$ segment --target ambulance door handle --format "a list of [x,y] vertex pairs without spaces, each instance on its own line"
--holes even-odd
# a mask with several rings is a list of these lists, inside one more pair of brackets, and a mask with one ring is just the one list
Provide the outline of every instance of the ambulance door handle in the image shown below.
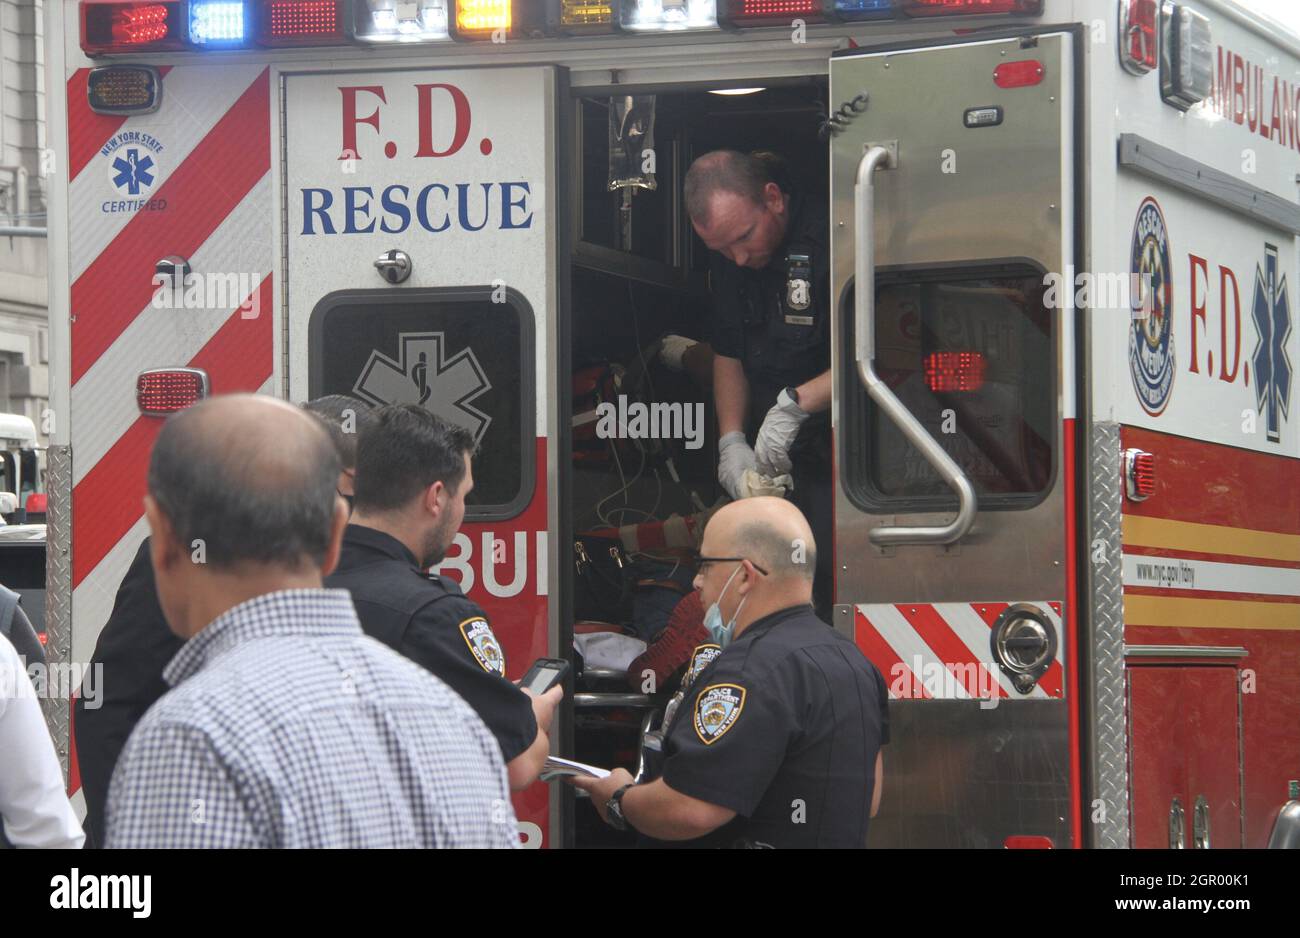
[[1211,845],[1210,836],[1210,814],[1208,800],[1202,793],[1195,798],[1193,814],[1193,830],[1192,845],[1194,849],[1210,849]]
[[869,535],[872,542],[881,545],[906,544],[951,544],[960,540],[970,529],[975,519],[977,503],[974,488],[963,471],[877,374],[874,362],[875,249],[874,240],[874,173],[881,168],[894,168],[897,164],[897,143],[886,146],[869,144],[859,164],[855,187],[855,355],[859,376],[870,397],[958,496],[958,510],[953,519],[944,526],[884,526],[873,529]]
[[1168,822],[1169,849],[1186,849],[1185,813],[1179,798],[1175,797],[1171,803]]

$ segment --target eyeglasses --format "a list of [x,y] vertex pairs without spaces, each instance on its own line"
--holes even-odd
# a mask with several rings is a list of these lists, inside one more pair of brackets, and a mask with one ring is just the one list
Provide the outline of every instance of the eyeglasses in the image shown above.
[[748,562],[762,575],[767,576],[768,572],[762,567],[748,558],[740,557],[707,557],[702,555],[697,558],[697,568],[700,573],[703,573],[706,566],[713,563],[726,562]]

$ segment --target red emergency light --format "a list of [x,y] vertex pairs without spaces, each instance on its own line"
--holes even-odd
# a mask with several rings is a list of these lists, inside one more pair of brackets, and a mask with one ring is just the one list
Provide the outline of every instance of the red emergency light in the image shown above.
[[1156,486],[1154,454],[1137,449],[1127,449],[1124,453],[1124,469],[1126,492],[1131,501],[1144,501],[1155,493]]
[[724,0],[723,10],[719,18],[724,24],[733,26],[771,24],[789,24],[795,19],[820,23],[823,19],[823,0]]
[[1159,0],[1123,0],[1121,7],[1120,40],[1120,56],[1122,66],[1129,72],[1140,75],[1151,71],[1158,66]]
[[945,351],[932,353],[926,356],[924,364],[927,386],[933,392],[938,393],[975,391],[982,387],[987,366],[987,360],[982,353],[968,351]]
[[141,373],[137,380],[137,405],[141,413],[146,416],[163,417],[186,408],[206,397],[209,391],[209,381],[205,370],[190,368],[152,369]]
[[33,493],[28,494],[25,504],[25,510],[29,513],[45,513],[47,510],[47,493]]
[[89,55],[113,53],[167,51],[185,48],[185,39],[179,0],[165,0],[161,2],[119,2],[115,0],[82,0],[80,8],[81,47]]
[[1005,14],[1040,15],[1043,11],[1043,0],[900,0],[900,7],[907,15],[915,17],[954,15]]
[[1022,60],[1024,61],[1004,62],[997,66],[994,71],[994,81],[997,86],[1004,89],[1035,86],[1041,83],[1045,74],[1045,69],[1043,63],[1036,60]]
[[271,0],[260,7],[257,30],[257,41],[260,45],[278,47],[308,45],[344,44],[347,40],[344,28],[344,0]]

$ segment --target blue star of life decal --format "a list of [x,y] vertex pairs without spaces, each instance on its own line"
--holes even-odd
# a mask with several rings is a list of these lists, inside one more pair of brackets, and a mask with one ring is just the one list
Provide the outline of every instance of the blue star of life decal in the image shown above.
[[415,404],[446,420],[464,427],[474,434],[476,442],[481,442],[492,418],[471,403],[492,387],[471,349],[466,348],[448,357],[444,333],[399,333],[399,358],[395,360],[377,350],[373,351],[353,389],[359,397],[377,406],[392,404]]
[[113,184],[120,189],[125,188],[130,196],[140,196],[142,188],[147,189],[153,185],[155,177],[151,171],[154,166],[154,160],[146,153],[142,155],[137,147],[129,147],[123,156],[117,156],[113,161],[112,168],[116,174],[113,178]]
[[1252,315],[1259,338],[1252,360],[1258,410],[1265,418],[1268,439],[1272,442],[1280,442],[1282,420],[1289,419],[1289,403],[1293,369],[1286,346],[1292,332],[1286,276],[1279,277],[1279,258],[1277,246],[1265,244],[1265,263],[1257,266]]

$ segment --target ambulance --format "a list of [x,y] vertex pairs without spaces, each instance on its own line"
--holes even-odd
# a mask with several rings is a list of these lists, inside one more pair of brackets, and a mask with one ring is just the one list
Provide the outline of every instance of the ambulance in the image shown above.
[[[48,465],[48,626],[51,659],[87,663],[145,527],[141,503],[150,448],[166,415],[206,395],[252,390],[296,402],[340,392],[371,404],[414,402],[472,429],[480,447],[467,520],[441,569],[487,610],[514,679],[544,655],[580,662],[553,735],[556,754],[629,767],[664,695],[594,654],[591,633],[653,641],[646,582],[690,582],[691,549],[721,497],[708,375],[670,369],[670,346],[707,351],[709,258],[682,209],[682,180],[694,157],[717,148],[778,151],[799,191],[829,211],[831,263],[810,285],[830,315],[835,484],[833,627],[855,640],[889,683],[892,736],[870,846],[1226,848],[1295,842],[1300,815],[1300,336],[1295,321],[1300,195],[1300,37],[1239,3],[1214,0],[68,0],[47,4],[51,386]],[[567,785],[539,783],[515,798],[522,842],[534,848],[623,843]],[[595,407],[630,403],[688,407],[705,418],[697,440],[594,429]],[[79,782],[66,701],[52,715],[74,798]]]

